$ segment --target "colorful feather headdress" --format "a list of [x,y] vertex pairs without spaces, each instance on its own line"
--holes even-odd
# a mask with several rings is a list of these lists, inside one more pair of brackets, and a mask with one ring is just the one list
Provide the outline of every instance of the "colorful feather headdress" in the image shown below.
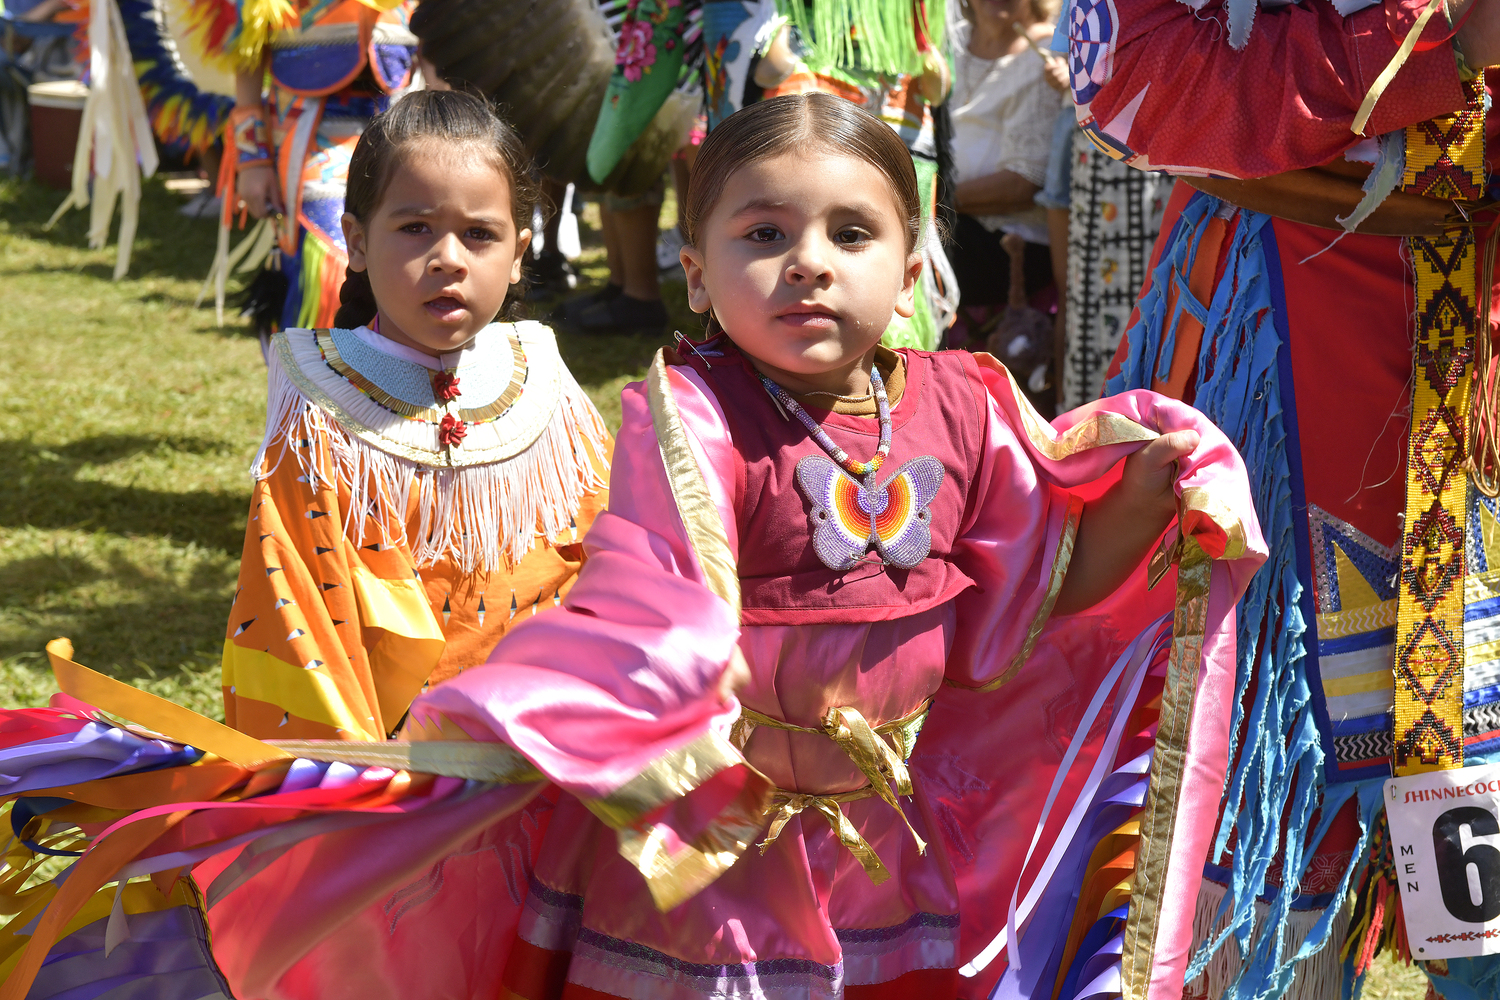
[[163,0],[117,0],[137,79],[153,131],[160,142],[172,152],[201,154],[215,142],[234,103],[233,97],[200,89],[189,74],[167,29]]

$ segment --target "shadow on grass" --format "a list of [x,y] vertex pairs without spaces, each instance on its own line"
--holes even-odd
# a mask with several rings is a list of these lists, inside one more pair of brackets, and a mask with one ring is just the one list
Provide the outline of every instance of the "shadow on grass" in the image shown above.
[[[180,294],[158,289],[145,290],[141,285],[116,285],[115,289],[125,289],[117,298],[144,304],[154,304],[172,307],[201,308],[206,316],[210,316],[214,301],[211,287],[201,304],[197,304],[198,286],[191,286]],[[209,332],[227,336],[253,336],[248,324],[238,316],[240,292],[232,281],[226,296],[225,314],[226,322],[222,327],[210,326]],[[0,279],[28,276],[51,276],[60,273],[58,268],[37,264],[25,266],[0,267]],[[107,282],[112,282],[112,265],[86,264],[68,272]],[[131,277],[139,277],[132,266]]]
[[[166,190],[160,178],[147,181],[143,186],[139,226],[133,246],[129,276],[135,279],[160,276],[202,281],[215,254],[216,226],[213,220],[190,218],[177,214],[185,200]],[[86,251],[90,208],[74,209],[65,214],[51,231],[43,229],[45,223],[67,195],[34,181],[7,180],[0,185],[0,199],[7,209],[4,227],[17,235],[61,247]],[[84,265],[81,272],[110,281],[119,214],[118,207],[107,247],[111,263]]]
[[155,535],[231,554],[240,552],[250,491],[204,491],[172,492],[78,479],[79,470],[88,465],[112,462],[133,454],[162,450],[201,454],[224,454],[230,447],[220,442],[188,437],[132,435],[104,435],[50,448],[29,440],[0,442],[0,475],[10,488],[0,492],[0,526],[56,529],[101,530],[124,536]]
[[[46,642],[63,635],[74,641],[76,660],[104,673],[201,709],[215,709],[218,662],[224,629],[232,599],[232,562],[199,562],[184,578],[169,579],[139,566],[122,553],[110,553],[102,568],[70,554],[34,556],[8,565],[0,574],[0,592],[9,620],[5,638],[0,641],[0,662],[29,666],[38,677],[40,700],[50,687],[44,649]],[[68,600],[66,593],[86,587],[89,600]],[[184,691],[205,689],[184,699]],[[23,680],[18,676],[9,678],[13,685]]]

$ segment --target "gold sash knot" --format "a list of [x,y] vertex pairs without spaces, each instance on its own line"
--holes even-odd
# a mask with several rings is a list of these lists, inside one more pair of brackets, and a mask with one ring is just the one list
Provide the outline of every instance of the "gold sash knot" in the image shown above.
[[[778,790],[774,794],[767,812],[774,810],[775,814],[765,838],[759,845],[762,855],[779,836],[787,823],[795,816],[807,809],[814,809],[823,815],[839,840],[861,865],[874,884],[878,885],[890,878],[890,873],[874,850],[842,812],[840,803],[864,799],[876,794],[874,786],[865,786],[850,792],[825,795],[818,795]],[[925,852],[925,846],[918,837],[918,842]]]
[[881,798],[899,814],[922,854],[927,846],[901,808],[897,796],[913,795],[912,779],[906,764],[931,705],[930,698],[908,715],[873,728],[858,709],[850,707],[830,707],[823,717],[820,730],[783,722],[742,706],[741,713],[731,732],[731,742],[743,750],[755,726],[822,735],[831,738],[871,783],[849,792],[822,795],[777,789],[766,812],[776,812],[766,837],[760,844],[762,854],[775,841],[791,818],[810,808],[824,815],[842,844],[855,856],[875,884],[885,881],[890,874],[874,851],[843,814],[838,804],[874,796]]

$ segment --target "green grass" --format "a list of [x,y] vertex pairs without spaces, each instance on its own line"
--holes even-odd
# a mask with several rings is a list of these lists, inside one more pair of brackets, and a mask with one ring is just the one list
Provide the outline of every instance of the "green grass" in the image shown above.
[[[217,674],[225,618],[233,593],[249,495],[248,467],[263,432],[265,379],[259,348],[230,310],[226,327],[216,325],[213,308],[193,306],[214,251],[215,224],[178,215],[179,199],[158,180],[147,182],[130,274],[120,282],[110,281],[115,248],[86,248],[87,211],[73,211],[48,233],[41,227],[64,195],[33,183],[0,181],[0,438],[0,706],[42,705],[55,689],[42,647],[58,635],[73,639],[78,661],[215,717],[222,717]],[[661,337],[560,337],[563,355],[613,428],[619,426],[619,389],[642,376]],[[593,212],[586,212],[582,289],[606,278]],[[687,330],[693,322],[680,281],[663,286],[675,320]],[[532,312],[543,316],[552,303],[539,303]]]
[[1395,961],[1387,955],[1383,955],[1376,960],[1367,975],[1362,994],[1362,1000],[1422,1000],[1426,995],[1428,979],[1416,965],[1406,966]]
[[[158,181],[147,182],[132,267],[127,280],[112,282],[113,248],[86,249],[87,212],[74,211],[49,233],[41,228],[63,195],[32,183],[0,180],[0,406],[0,706],[42,705],[56,689],[42,648],[52,637],[71,637],[78,661],[219,719],[218,655],[236,576],[249,494],[248,467],[260,439],[264,415],[265,371],[256,342],[243,334],[241,320],[217,327],[212,308],[192,306],[214,251],[214,223],[178,216],[180,201]],[[642,376],[661,337],[559,338],[563,356],[613,428],[620,422],[619,389]],[[1366,981],[1366,1000],[1421,1000],[1426,982],[1420,972],[1381,960]],[[585,210],[581,289],[600,284],[606,274],[597,240],[597,211]],[[674,321],[683,330],[700,330],[678,279],[662,288]],[[670,201],[663,222],[676,221]]]

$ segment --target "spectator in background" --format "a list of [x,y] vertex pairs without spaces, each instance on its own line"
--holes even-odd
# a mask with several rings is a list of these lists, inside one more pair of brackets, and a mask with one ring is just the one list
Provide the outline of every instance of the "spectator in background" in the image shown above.
[[661,180],[642,196],[622,197],[605,192],[600,203],[601,228],[609,271],[608,282],[600,289],[564,301],[551,317],[552,321],[570,332],[601,335],[663,332],[670,319],[661,299],[659,272],[656,255],[658,224],[666,186]]
[[982,343],[985,321],[1009,299],[1010,261],[1000,242],[1005,233],[1015,233],[1025,241],[1022,268],[1028,300],[1053,284],[1047,213],[1033,201],[1046,179],[1054,125],[1067,99],[1047,81],[1048,62],[1031,47],[1049,38],[1058,0],[965,0],[952,40],[954,67],[953,91],[948,103],[953,126],[954,206],[957,214],[950,255],[962,297],[959,334],[952,342],[961,347],[966,339]]

